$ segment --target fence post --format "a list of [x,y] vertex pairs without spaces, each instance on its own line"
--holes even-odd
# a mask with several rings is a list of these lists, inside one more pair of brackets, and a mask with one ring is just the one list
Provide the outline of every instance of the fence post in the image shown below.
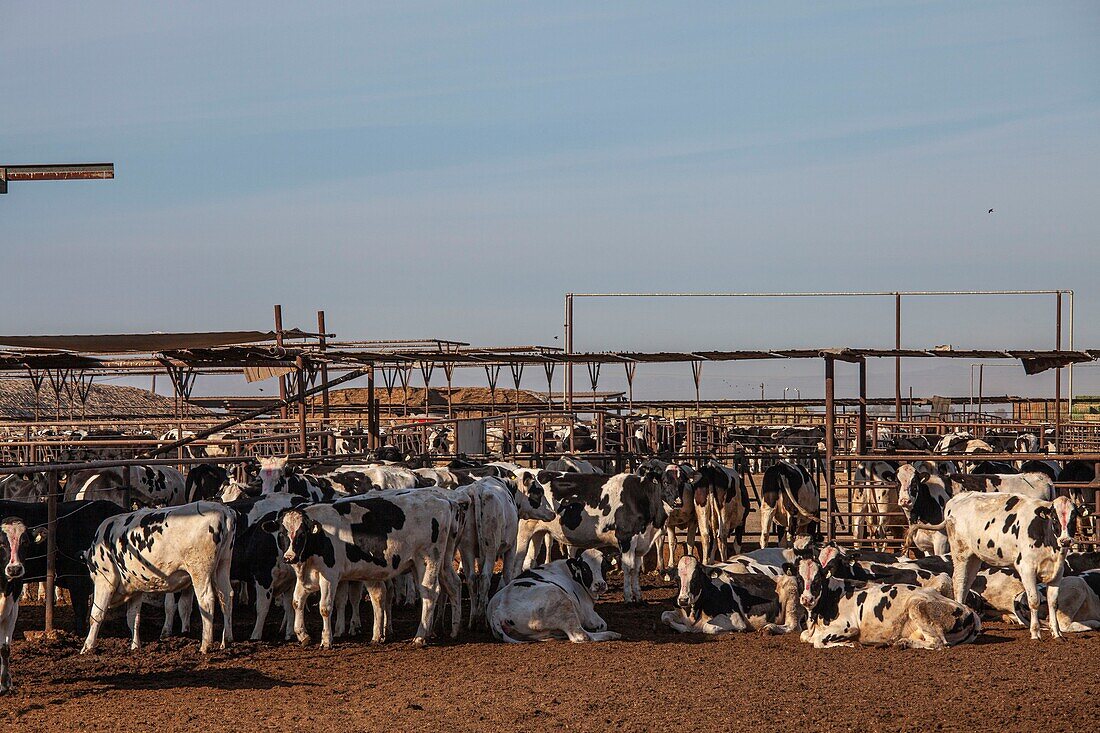
[[45,633],[48,638],[54,634],[55,591],[56,581],[57,539],[57,507],[59,488],[59,480],[57,471],[50,471],[49,476],[49,487],[47,497],[47,549],[45,586],[46,584],[45,615]]

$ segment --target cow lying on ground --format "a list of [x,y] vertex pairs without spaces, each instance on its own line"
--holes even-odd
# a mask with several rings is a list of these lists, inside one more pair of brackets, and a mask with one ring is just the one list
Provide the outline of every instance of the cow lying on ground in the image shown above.
[[13,688],[10,666],[11,644],[14,635],[19,609],[19,604],[25,572],[23,559],[28,553],[32,542],[40,542],[43,536],[39,534],[32,539],[31,534],[21,519],[9,517],[0,521],[0,595],[0,695],[11,692]]
[[144,509],[110,518],[102,523],[86,556],[95,587],[89,632],[81,653],[94,651],[100,627],[109,608],[127,603],[127,618],[132,634],[131,650],[139,648],[142,599],[143,593],[176,593],[190,586],[194,588],[202,619],[201,652],[206,653],[213,641],[215,596],[220,604],[223,617],[222,648],[231,644],[233,598],[230,574],[236,527],[236,514],[224,505],[208,502],[198,502],[177,507]]
[[607,624],[594,609],[594,600],[608,589],[604,576],[607,565],[603,553],[594,549],[587,549],[576,558],[558,560],[523,572],[496,594],[488,604],[488,618],[491,631],[497,639],[511,643],[518,643],[565,637],[575,643],[594,641],[608,641],[621,638],[620,634],[607,630]]
[[411,570],[415,572],[421,600],[421,619],[413,644],[424,647],[431,635],[437,601],[442,589],[452,601],[452,637],[457,635],[461,622],[460,583],[452,563],[467,504],[434,489],[373,492],[368,496],[348,498],[329,504],[317,504],[283,510],[277,520],[266,522],[264,528],[275,535],[284,560],[294,569],[296,580],[293,601],[295,612],[294,630],[301,644],[310,643],[305,621],[306,602],[310,593],[321,591],[320,608],[323,625],[321,647],[331,649],[333,633],[331,617],[339,584],[344,581],[364,581],[367,585],[374,612],[373,642],[384,642],[388,624],[389,608],[385,593],[385,582]]
[[831,577],[822,567],[816,557],[799,559],[797,570],[803,586],[801,601],[809,614],[807,626],[799,638],[817,648],[863,644],[928,649],[939,649],[973,641],[981,631],[981,620],[972,610],[931,590],[905,584],[884,584],[846,580]]
[[936,525],[916,524],[909,530],[946,531],[953,560],[953,580],[955,600],[963,602],[983,561],[992,567],[1013,567],[1021,580],[1031,609],[1030,629],[1032,638],[1040,638],[1038,583],[1047,583],[1047,600],[1053,612],[1050,616],[1050,630],[1055,639],[1061,635],[1058,620],[1058,596],[1067,552],[1074,539],[1078,516],[1087,515],[1087,509],[1074,505],[1066,496],[1047,502],[1012,494],[983,494],[966,492],[952,498],[945,507],[943,521]]
[[[1057,625],[1064,632],[1081,632],[1095,630],[1100,630],[1100,572],[1093,571],[1076,576],[1068,576],[1061,578],[1058,596]],[[1021,593],[1015,598],[1014,613],[1019,623],[1026,624],[1029,610],[1028,601],[1026,593]],[[1049,626],[1049,604],[1041,604],[1039,612],[1040,618],[1046,618]]]
[[776,524],[777,540],[781,545],[786,537],[788,542],[793,542],[795,536],[816,533],[819,523],[819,499],[817,489],[811,476],[803,466],[784,460],[768,468],[763,475],[761,488],[760,547],[766,547],[772,524]]
[[752,574],[733,574],[719,567],[704,566],[691,555],[681,558],[677,567],[679,586],[676,610],[665,611],[661,617],[662,621],[677,631],[684,633],[718,634],[728,632],[755,630],[778,634],[790,633],[800,628],[801,609],[798,603],[798,585],[794,577],[783,575],[773,578]]
[[[557,515],[549,522],[521,521],[516,547],[530,549],[531,542],[548,533],[556,540],[572,548],[585,549],[610,547],[620,550],[624,577],[624,601],[641,602],[640,576],[643,560],[666,521],[663,499],[662,488],[660,472],[639,466],[638,473],[624,473],[613,476],[578,474],[564,474],[551,479],[549,500]],[[517,555],[517,567],[527,559]]]
[[933,590],[946,598],[952,598],[952,578],[947,572],[935,572],[902,563],[889,564],[858,560],[833,543],[829,543],[821,547],[818,553],[818,561],[829,575],[838,579],[869,582],[912,585]]

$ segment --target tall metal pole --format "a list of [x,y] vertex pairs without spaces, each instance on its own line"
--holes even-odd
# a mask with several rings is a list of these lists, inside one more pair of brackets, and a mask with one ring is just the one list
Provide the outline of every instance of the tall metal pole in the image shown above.
[[[276,346],[280,348],[283,346],[283,330],[282,311],[280,303],[274,306],[274,322]],[[279,376],[279,399],[285,402],[287,398],[287,384],[285,376]],[[284,404],[280,409],[280,417],[285,420],[288,416],[287,406]]]
[[979,365],[978,390],[978,406],[977,411],[980,416],[983,411],[984,381],[984,363]]
[[[901,356],[895,357],[895,417],[899,422],[902,418],[901,366]],[[895,293],[895,349],[901,350],[901,293]]]
[[833,516],[832,509],[834,497],[833,460],[835,449],[834,441],[835,423],[834,384],[834,357],[825,356],[825,468],[824,477],[826,485],[824,495],[826,503],[827,519],[827,527],[826,534],[829,541],[834,540]]
[[55,592],[56,580],[57,544],[57,510],[58,496],[60,492],[58,475],[57,471],[50,471],[49,476],[49,485],[47,499],[47,558],[45,583],[46,587],[46,596],[44,612],[45,616],[45,633],[47,637],[52,636],[54,632]]
[[867,390],[866,367],[866,360],[861,358],[858,364],[859,396],[858,431],[856,438],[856,450],[859,455],[864,455],[866,447],[867,417]]
[[[1054,443],[1056,452],[1060,449],[1062,426],[1061,395],[1061,378],[1062,370],[1060,367],[1055,370],[1055,438]],[[1062,294],[1060,291],[1056,293],[1056,335],[1055,348],[1060,351],[1062,340]]]
[[372,449],[376,449],[380,447],[379,442],[379,435],[378,414],[375,393],[375,366],[371,364],[367,373],[368,379],[368,446]]
[[[322,417],[327,421],[330,416],[330,408],[329,391],[327,386],[328,378],[328,372],[327,363],[322,361],[320,369],[321,370],[322,392]],[[317,318],[319,338],[319,351],[323,354],[327,348],[325,313],[322,309],[317,312]]]
[[[567,293],[565,300],[565,331],[564,335],[565,339],[565,350],[567,355],[573,354],[573,293]],[[573,365],[571,361],[566,365],[565,374],[565,396],[564,403],[566,411],[572,411],[573,407]]]

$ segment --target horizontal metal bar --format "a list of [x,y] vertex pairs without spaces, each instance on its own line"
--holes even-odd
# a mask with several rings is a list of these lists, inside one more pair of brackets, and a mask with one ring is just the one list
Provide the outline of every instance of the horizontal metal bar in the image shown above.
[[739,292],[712,292],[662,293],[658,292],[638,293],[615,292],[609,293],[569,293],[568,296],[593,298],[600,297],[763,297],[767,298],[786,297],[864,297],[929,296],[970,296],[993,295],[1040,295],[1073,294],[1073,290],[960,290],[956,291],[848,291],[826,292],[767,292],[761,293]]

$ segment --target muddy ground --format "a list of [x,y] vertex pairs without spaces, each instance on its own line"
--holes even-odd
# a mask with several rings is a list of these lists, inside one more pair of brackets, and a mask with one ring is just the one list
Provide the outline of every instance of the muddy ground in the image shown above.
[[[340,642],[332,652],[280,642],[241,642],[203,658],[194,638],[157,642],[161,616],[150,609],[142,625],[147,645],[137,653],[129,652],[124,617],[116,615],[106,627],[96,656],[78,656],[79,640],[67,636],[56,642],[17,640],[12,655],[18,692],[0,700],[0,718],[6,730],[304,730],[334,731],[645,730],[952,730],[1045,731],[1094,729],[1100,706],[1100,634],[1075,635],[1063,642],[1028,640],[1026,630],[991,623],[978,643],[940,652],[865,648],[816,650],[792,636],[779,637],[745,634],[707,638],[675,634],[657,622],[661,610],[672,607],[673,585],[647,576],[644,607],[626,607],[614,592],[597,609],[625,637],[619,642],[584,645],[555,642],[525,645],[495,644],[485,632],[417,651],[409,642],[415,626],[411,609],[398,615],[396,642],[377,648],[360,639]],[[42,606],[23,605],[19,628],[42,628]],[[243,609],[235,628],[237,638],[247,638],[252,623]],[[71,628],[71,614],[61,608],[62,628]],[[277,621],[269,622],[268,633],[274,639]]]

